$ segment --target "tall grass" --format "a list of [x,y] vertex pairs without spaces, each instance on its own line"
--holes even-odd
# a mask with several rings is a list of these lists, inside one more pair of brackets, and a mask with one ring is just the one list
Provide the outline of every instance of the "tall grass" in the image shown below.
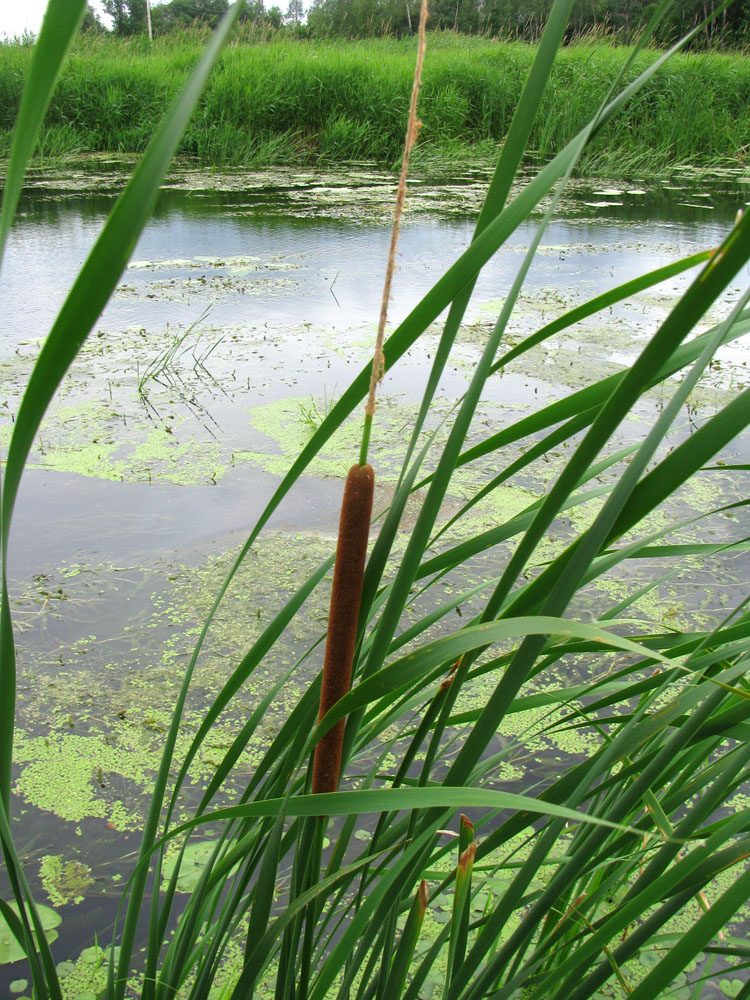
[[[222,993],[233,998],[272,995],[279,999],[427,997],[435,984],[445,1000],[607,997],[608,984],[638,1000],[663,997],[683,988],[678,976],[713,951],[744,968],[748,950],[721,936],[750,895],[750,811],[740,793],[750,775],[747,594],[707,628],[687,632],[639,629],[633,603],[659,584],[635,585],[582,622],[573,609],[587,584],[646,555],[675,559],[715,552],[718,545],[673,543],[674,521],[666,504],[750,424],[750,389],[743,390],[676,446],[666,447],[665,437],[719,346],[750,331],[749,290],[723,309],[724,319],[693,338],[696,325],[750,258],[750,218],[739,219],[719,247],[611,289],[509,348],[504,338],[517,298],[557,199],[587,146],[661,66],[654,64],[629,86],[633,65],[591,107],[583,129],[510,201],[511,186],[544,105],[548,80],[573,2],[555,0],[470,246],[393,332],[384,347],[389,369],[449,309],[393,500],[378,525],[365,572],[354,646],[354,686],[318,723],[319,678],[299,698],[231,808],[216,805],[245,748],[257,743],[262,716],[291,675],[278,676],[225,752],[191,819],[179,823],[175,807],[192,759],[252,672],[273,662],[274,646],[332,565],[329,558],[304,583],[232,669],[181,760],[174,757],[185,698],[211,620],[236,571],[272,514],[315,455],[367,393],[368,368],[347,387],[297,458],[247,539],[207,619],[188,665],[165,743],[140,849],[119,914],[105,995],[114,1000],[138,990],[145,1000],[215,996],[230,953],[240,955]],[[61,997],[57,973],[10,830],[14,646],[5,562],[18,483],[43,414],[122,271],[237,9],[233,7],[153,139],[73,287],[42,349],[17,416],[2,480],[3,585],[1,617],[0,839],[19,916],[1,899],[0,911],[29,956],[35,998]],[[692,282],[632,365],[544,407],[529,399],[528,413],[466,446],[488,378],[533,347],[634,293],[690,269]],[[422,432],[479,270],[547,195],[551,201],[450,421],[444,444]],[[51,0],[18,120],[0,220],[0,248],[8,234],[28,159],[83,2]],[[501,770],[513,746],[513,717],[531,707],[549,711],[549,727],[595,733],[593,751],[522,794],[505,789]],[[467,515],[480,498],[549,460],[564,441],[570,446],[559,474],[527,509],[476,538]],[[166,844],[185,845],[207,825],[222,832],[173,933],[178,865],[162,891],[145,896],[149,877],[160,886]],[[434,584],[502,540],[513,543],[498,575],[469,594],[446,595]],[[310,794],[314,747],[339,722],[346,720],[340,790]],[[490,455],[495,477],[474,491],[453,517],[451,537],[437,526],[447,490],[463,466]],[[616,431],[653,386],[662,388],[662,408],[624,452],[616,447]],[[596,509],[571,539],[554,552],[540,548],[554,523],[594,501]],[[418,510],[403,551],[394,549],[405,504],[419,483]],[[133,974],[140,914],[148,919],[143,967]],[[732,551],[745,543],[741,529],[719,547]],[[471,599],[472,617],[456,620],[453,609]],[[411,604],[415,586],[428,597],[425,611]],[[436,907],[445,908],[447,923],[428,923]],[[333,844],[323,856],[324,815]],[[583,679],[573,686],[567,676],[572,662]],[[721,517],[719,500],[700,516]],[[366,845],[354,834],[369,829]]]
[[[412,40],[316,41],[272,37],[233,45],[223,54],[181,142],[181,150],[211,164],[240,164],[368,160],[391,166],[400,156],[403,115],[408,104],[414,49]],[[702,54],[676,55],[668,69],[648,82],[623,114],[588,144],[576,168],[580,170],[661,170],[679,164],[745,163],[750,122],[750,70],[744,55]],[[49,109],[48,126],[66,128],[87,150],[142,151],[148,142],[152,121],[175,94],[198,55],[203,34],[186,32],[156,40],[151,50],[139,39],[84,36],[78,39]],[[535,51],[528,44],[463,37],[447,33],[431,36],[431,58],[425,72],[422,105],[423,126],[419,151],[423,158],[454,160],[458,145],[464,158],[484,156],[505,138]],[[545,161],[585,125],[593,103],[598,103],[627,62],[629,80],[657,58],[655,53],[582,42],[561,50],[532,132],[528,154]],[[0,131],[12,128],[30,58],[28,47],[3,46],[0,64]]]

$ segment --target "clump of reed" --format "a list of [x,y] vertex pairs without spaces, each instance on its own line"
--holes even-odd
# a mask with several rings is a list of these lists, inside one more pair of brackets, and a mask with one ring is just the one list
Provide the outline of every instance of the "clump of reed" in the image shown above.
[[[570,0],[554,0],[470,245],[387,338],[382,348],[390,371],[445,312],[391,503],[380,520],[363,576],[350,689],[320,716],[318,681],[303,692],[268,745],[258,745],[264,713],[290,677],[281,674],[243,722],[190,819],[177,811],[190,766],[225,709],[255,671],[272,666],[276,644],[331,566],[326,559],[237,658],[196,732],[184,733],[182,711],[207,631],[233,577],[273,513],[335,431],[369,393],[370,366],[353,379],[300,452],[246,539],[195,644],[167,733],[139,849],[117,918],[103,998],[118,1000],[137,990],[144,1000],[274,995],[281,1000],[418,1000],[437,991],[447,1000],[597,1000],[613,987],[637,1000],[698,991],[719,968],[744,977],[748,949],[730,933],[750,894],[748,780],[750,596],[743,589],[730,607],[685,631],[637,618],[636,605],[663,582],[660,568],[639,585],[625,571],[635,559],[685,563],[746,552],[742,497],[728,507],[710,488],[690,524],[671,507],[697,475],[747,471],[727,448],[750,424],[750,389],[740,389],[676,443],[667,436],[720,347],[750,333],[750,288],[722,301],[750,259],[750,217],[738,218],[719,245],[611,287],[510,345],[504,338],[521,290],[562,190],[595,136],[670,62],[668,52],[643,68],[636,48],[575,136],[511,197],[511,189],[533,137],[571,10]],[[16,663],[7,555],[19,483],[47,406],[115,288],[241,5],[233,6],[155,132],[43,344],[14,424],[2,481],[0,650],[0,840],[16,911],[3,898],[0,913],[26,953],[35,998],[62,1000],[61,983],[11,825],[14,702]],[[673,309],[651,332],[633,363],[547,404],[531,398],[525,413],[496,428],[477,423],[478,404],[492,374],[586,318],[683,274],[691,277]],[[425,430],[478,273],[546,198],[548,203],[441,441]],[[85,0],[51,0],[17,120],[0,217],[0,252],[6,243],[37,137]],[[523,742],[516,723],[520,712],[536,712],[542,732],[586,735],[588,751],[511,791],[504,771]],[[545,484],[526,509],[476,534],[469,512],[506,483],[534,474]],[[310,760],[326,731],[346,719],[338,789],[310,792]],[[181,852],[208,827],[221,833],[184,909],[175,898]],[[469,492],[451,518],[451,537],[438,524],[449,490],[464,466],[485,457],[492,474]],[[502,542],[513,547],[481,582],[450,596],[438,584]],[[595,581],[614,571],[621,588],[581,616],[574,608]],[[238,801],[227,807],[219,798],[249,749],[259,750]],[[357,546],[363,546],[370,478],[361,456],[357,474]],[[552,551],[546,544],[551,529],[575,512],[577,527]],[[720,541],[671,535],[698,523],[723,529]],[[170,880],[162,884],[164,852],[173,841],[180,846]],[[402,547],[396,543],[408,499],[417,507]],[[638,409],[656,388],[661,393],[648,424]],[[637,411],[625,449],[616,432]],[[346,610],[346,656],[350,652],[354,604]],[[329,817],[332,843],[324,852],[322,816]],[[412,601],[416,589],[434,600],[422,609]]]
[[[223,54],[181,142],[181,150],[211,164],[314,163],[321,159],[332,161],[368,160],[390,167],[400,159],[403,117],[408,105],[414,45],[411,39],[315,40],[273,38],[234,45]],[[621,116],[592,138],[577,165],[577,171],[609,171],[624,163],[631,172],[656,172],[681,164],[741,163],[750,127],[750,72],[745,57],[736,54],[698,53],[675,56],[668,71],[652,78]],[[140,39],[79,38],[49,107],[47,126],[73,129],[87,149],[107,151],[143,151],[160,108],[172,100],[197,57],[204,35],[187,32],[146,45]],[[425,72],[421,108],[423,157],[455,163],[457,148],[468,160],[476,159],[476,144],[485,144],[486,157],[504,140],[534,55],[532,45],[463,36],[434,34],[432,56]],[[583,42],[561,50],[528,145],[537,162],[553,156],[587,123],[589,112],[627,63],[631,79],[658,56],[645,50],[631,58],[633,50]],[[0,63],[0,131],[12,128],[30,58],[29,49],[5,45]]]

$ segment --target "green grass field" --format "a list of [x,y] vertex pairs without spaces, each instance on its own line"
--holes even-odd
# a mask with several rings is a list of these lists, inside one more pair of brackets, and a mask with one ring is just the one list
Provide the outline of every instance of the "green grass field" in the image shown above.
[[[399,160],[414,57],[413,40],[309,41],[280,37],[236,40],[222,56],[188,128],[180,149],[207,164],[234,166],[334,163],[368,160],[390,168]],[[678,55],[590,145],[578,170],[594,174],[656,173],[687,163],[697,166],[742,164],[750,153],[750,62],[740,54]],[[120,40],[110,37],[79,37],[50,108],[38,149],[42,156],[87,151],[138,152],[144,150],[153,125],[196,61],[205,36],[194,32],[158,39],[151,50],[144,39]],[[535,50],[530,45],[435,33],[429,39],[421,108],[423,125],[416,162],[448,165],[491,160],[505,137]],[[528,156],[545,162],[581,128],[630,54],[629,49],[599,43],[578,45],[562,50],[531,135]],[[32,50],[18,46],[4,46],[0,63],[0,143],[7,150]],[[648,51],[636,59],[630,78],[657,56]]]

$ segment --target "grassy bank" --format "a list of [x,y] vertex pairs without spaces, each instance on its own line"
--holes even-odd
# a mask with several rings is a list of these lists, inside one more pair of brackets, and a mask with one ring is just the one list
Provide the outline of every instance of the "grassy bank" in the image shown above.
[[[239,166],[367,160],[391,167],[399,158],[415,51],[411,40],[315,41],[273,39],[238,42],[226,51],[197,108],[180,148],[208,164]],[[677,164],[743,163],[750,153],[746,144],[750,129],[750,63],[744,55],[712,54],[678,55],[592,143],[579,169],[593,173],[659,172]],[[124,40],[107,37],[80,37],[51,104],[38,150],[44,156],[84,151],[142,152],[155,122],[197,59],[204,37],[196,32],[157,40],[152,51],[142,39]],[[490,159],[505,136],[534,52],[532,46],[445,34],[430,37],[421,109],[423,123],[417,159],[442,163]],[[587,44],[562,50],[530,139],[531,155],[544,160],[555,154],[583,125],[630,54],[629,49]],[[0,139],[6,151],[31,57],[29,48],[6,46],[0,50]],[[646,52],[635,61],[639,73],[656,55]]]

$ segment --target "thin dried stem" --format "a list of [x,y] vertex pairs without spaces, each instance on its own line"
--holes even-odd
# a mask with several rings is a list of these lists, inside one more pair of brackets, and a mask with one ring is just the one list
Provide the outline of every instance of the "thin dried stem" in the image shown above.
[[428,16],[428,0],[421,0],[421,5],[417,57],[404,148],[404,152],[396,200],[389,252],[385,276],[379,321],[373,360],[369,391],[365,407],[366,427],[363,439],[363,450],[360,460],[361,465],[366,461],[369,436],[369,426],[376,410],[375,401],[377,386],[385,371],[385,360],[383,352],[383,344],[398,242],[405,198],[410,156],[411,151],[416,142],[421,125],[417,115],[418,98],[421,82],[424,57],[426,46],[426,23]]

